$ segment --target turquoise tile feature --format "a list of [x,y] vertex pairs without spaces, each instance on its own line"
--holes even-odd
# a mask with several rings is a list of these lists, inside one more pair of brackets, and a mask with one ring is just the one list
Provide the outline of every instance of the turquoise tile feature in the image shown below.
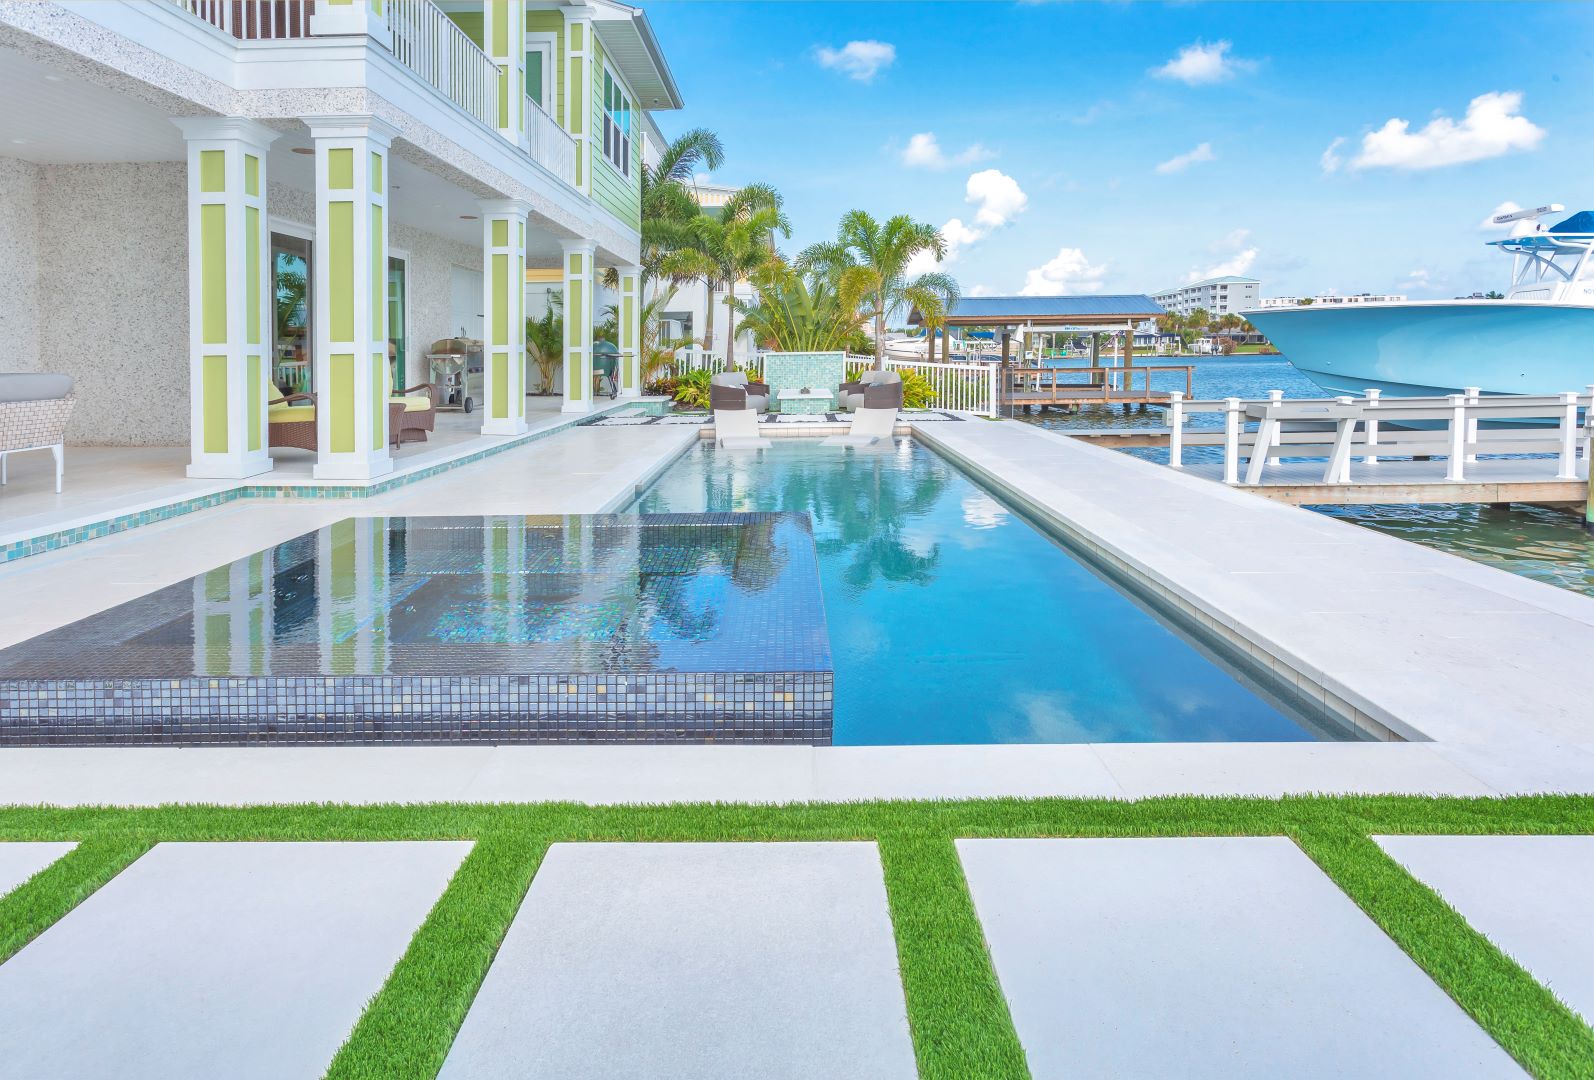
[[777,352],[764,354],[764,380],[770,387],[771,394],[770,409],[780,411],[778,397],[781,390],[809,388],[815,390],[829,390],[833,394],[846,377],[846,354],[840,351],[832,352]]

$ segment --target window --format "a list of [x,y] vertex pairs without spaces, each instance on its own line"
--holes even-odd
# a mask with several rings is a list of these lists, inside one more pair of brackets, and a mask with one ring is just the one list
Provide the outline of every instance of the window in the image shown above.
[[631,103],[609,70],[604,68],[604,115],[603,119],[604,155],[622,175],[629,177],[631,153]]

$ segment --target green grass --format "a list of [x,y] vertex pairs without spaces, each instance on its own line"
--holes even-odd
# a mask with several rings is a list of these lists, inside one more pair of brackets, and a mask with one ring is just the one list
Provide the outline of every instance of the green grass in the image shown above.
[[648,808],[558,804],[109,809],[0,809],[0,840],[80,840],[76,850],[0,900],[0,961],[9,957],[160,840],[325,840],[474,839],[475,846],[327,1071],[337,1079],[435,1076],[549,844],[562,841],[647,841],[876,840],[879,845],[920,1076],[939,1080],[1026,1077],[1024,1057],[988,954],[953,844],[958,837],[1287,835],[1484,1029],[1535,1077],[1594,1079],[1594,1031],[1369,839],[1383,833],[1594,833],[1594,799],[1578,797],[1488,799],[1318,797],[1275,800],[1174,798],[1129,802],[1056,799],[870,803],[773,807],[698,804]]

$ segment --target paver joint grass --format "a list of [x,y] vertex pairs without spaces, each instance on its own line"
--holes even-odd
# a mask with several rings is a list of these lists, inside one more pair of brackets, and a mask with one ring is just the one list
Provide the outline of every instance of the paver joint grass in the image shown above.
[[327,1071],[335,1079],[435,1077],[549,844],[559,842],[874,840],[880,848],[908,1014],[920,1075],[938,1080],[1029,1076],[952,841],[968,837],[1288,835],[1487,1032],[1535,1077],[1594,1080],[1594,1031],[1369,838],[1386,833],[1463,834],[1594,833],[1594,798],[1566,796],[1474,799],[1394,797],[1173,798],[1138,801],[1044,799],[789,805],[682,804],[652,807],[589,807],[574,804],[101,808],[0,808],[0,840],[77,840],[79,847],[0,900],[0,962],[12,955],[157,842],[168,840],[341,840],[472,839],[475,845]]

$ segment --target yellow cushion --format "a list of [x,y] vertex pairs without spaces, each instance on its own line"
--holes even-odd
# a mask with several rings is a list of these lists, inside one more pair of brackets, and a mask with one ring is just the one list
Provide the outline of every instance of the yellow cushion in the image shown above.
[[417,395],[401,396],[395,395],[390,398],[391,403],[403,403],[407,412],[429,411],[432,407],[431,398],[425,395]]
[[268,413],[268,423],[286,423],[315,422],[315,409],[311,407],[302,407],[291,404],[276,404],[270,406]]

